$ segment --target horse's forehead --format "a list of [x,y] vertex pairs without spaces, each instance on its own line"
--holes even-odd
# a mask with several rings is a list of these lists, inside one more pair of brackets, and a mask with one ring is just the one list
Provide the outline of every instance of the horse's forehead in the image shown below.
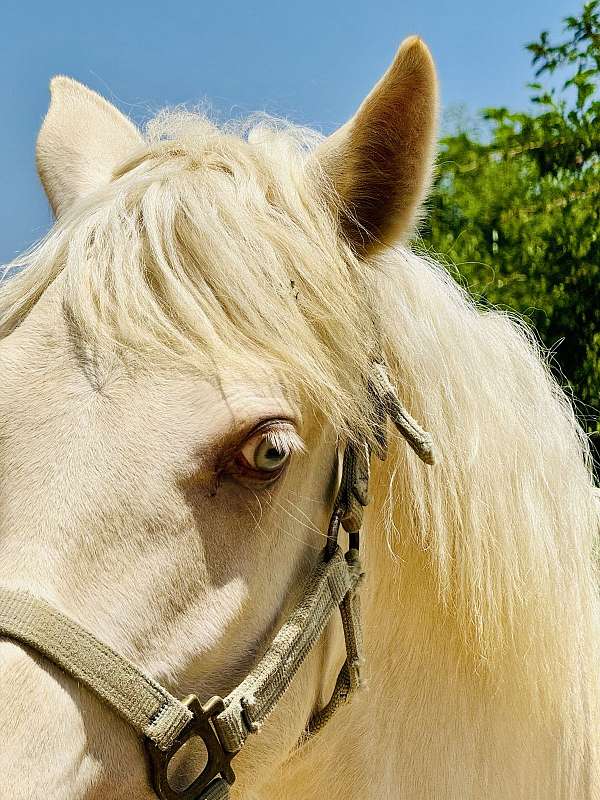
[[286,397],[275,376],[266,371],[261,375],[229,376],[225,373],[217,378],[200,364],[179,368],[159,358],[153,363],[133,363],[96,349],[85,350],[70,334],[60,315],[50,315],[42,302],[39,315],[35,309],[23,326],[0,344],[0,440],[3,431],[31,444],[40,436],[44,436],[48,445],[54,447],[65,432],[83,426],[92,447],[93,434],[107,434],[102,447],[110,447],[110,442],[126,443],[133,440],[137,451],[152,450],[164,440],[172,444],[186,440],[190,447],[196,448],[234,427],[241,427],[255,419],[280,416],[298,418],[298,410]]

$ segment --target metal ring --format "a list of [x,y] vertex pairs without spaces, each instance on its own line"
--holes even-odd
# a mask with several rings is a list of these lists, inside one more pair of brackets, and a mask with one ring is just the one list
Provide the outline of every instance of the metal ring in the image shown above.
[[[230,786],[235,780],[235,775],[230,764],[235,753],[230,753],[224,749],[210,719],[225,709],[224,701],[219,697],[213,697],[203,707],[195,695],[191,695],[182,702],[189,708],[193,715],[190,721],[167,751],[160,750],[154,742],[146,738],[146,745],[150,758],[152,769],[153,787],[160,800],[196,800],[219,774]],[[168,768],[172,759],[184,744],[194,736],[200,736],[207,751],[207,761],[205,767],[189,786],[181,790],[174,789],[170,784],[168,778]]]

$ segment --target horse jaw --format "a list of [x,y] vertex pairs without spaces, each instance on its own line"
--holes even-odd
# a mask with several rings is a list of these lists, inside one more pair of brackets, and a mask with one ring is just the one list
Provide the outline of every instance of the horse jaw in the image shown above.
[[[300,456],[277,490],[262,496],[229,482],[217,486],[207,479],[209,450],[249,419],[298,415],[268,381],[217,389],[192,371],[174,378],[172,365],[149,374],[108,358],[95,361],[95,379],[79,367],[83,353],[73,350],[58,284],[47,292],[20,328],[0,342],[0,407],[2,492],[0,582],[43,596],[182,697],[194,690],[205,700],[213,694],[226,695],[247,673],[294,601],[296,589],[315,561],[330,512],[334,443],[323,430],[303,430],[315,466]],[[0,686],[3,780],[16,800],[42,795],[52,800],[130,800],[151,797],[145,752],[130,728],[92,695],[31,650],[4,641],[0,647]],[[321,671],[322,644],[308,661],[265,734],[248,744],[238,767],[240,789],[253,784],[255,747],[266,771],[273,770],[294,746],[317,701],[322,682],[332,678],[343,653],[341,640],[329,674]],[[314,520],[311,526],[295,524],[295,518]]]

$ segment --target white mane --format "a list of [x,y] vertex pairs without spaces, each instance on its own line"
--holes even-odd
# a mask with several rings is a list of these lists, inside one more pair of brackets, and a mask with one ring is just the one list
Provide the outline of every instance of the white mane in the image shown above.
[[526,695],[538,713],[564,720],[565,734],[575,749],[582,747],[598,687],[592,679],[584,691],[574,691],[597,672],[599,633],[597,583],[592,556],[600,520],[593,493],[587,442],[568,401],[551,376],[531,334],[506,313],[480,310],[438,265],[399,246],[372,263],[361,262],[340,242],[330,196],[323,192],[322,175],[307,167],[317,134],[261,119],[241,130],[217,127],[201,115],[165,112],[148,125],[148,147],[118,170],[109,186],[73,206],[39,246],[9,267],[17,273],[0,288],[0,321],[4,335],[17,327],[54,280],[62,282],[65,307],[82,335],[214,364],[216,372],[269,363],[276,366],[288,391],[304,395],[341,432],[364,425],[360,392],[374,347],[373,316],[379,320],[389,363],[406,407],[433,433],[442,459],[431,471],[419,464],[399,441],[380,476],[379,499],[388,532],[389,549],[406,581],[417,563],[435,587],[462,663],[469,664],[521,708]]

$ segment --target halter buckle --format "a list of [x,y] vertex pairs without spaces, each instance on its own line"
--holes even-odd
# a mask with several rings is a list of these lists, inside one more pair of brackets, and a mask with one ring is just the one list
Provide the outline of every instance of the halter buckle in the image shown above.
[[[203,707],[196,695],[189,695],[183,702],[193,714],[192,718],[168,750],[160,750],[151,740],[146,740],[146,746],[150,757],[154,790],[161,800],[200,800],[204,795],[204,791],[220,775],[228,784],[233,784],[235,776],[230,764],[234,754],[228,752],[224,749],[212,723],[212,718],[226,709],[223,699],[217,696],[213,697]],[[198,776],[186,788],[179,790],[173,788],[168,779],[169,764],[178,751],[194,736],[201,738],[206,749],[206,764]]]

